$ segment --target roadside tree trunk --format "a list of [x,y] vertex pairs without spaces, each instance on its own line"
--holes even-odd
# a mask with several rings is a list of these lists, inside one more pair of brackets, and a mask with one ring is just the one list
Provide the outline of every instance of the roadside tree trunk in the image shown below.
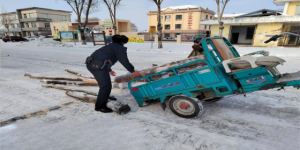
[[[227,4],[230,0],[213,0],[216,1],[217,5],[217,9],[218,13],[217,11],[219,26],[219,36],[223,36],[224,22],[222,22],[222,19],[225,8]],[[220,13],[220,6],[222,3],[222,10]]]
[[158,49],[163,48],[162,43],[162,32],[161,17],[161,9],[160,5],[156,6],[158,7],[158,11],[157,16],[158,23],[157,27],[158,31],[158,48],[160,48]]
[[162,0],[149,0],[153,2],[157,5],[157,20],[158,24],[157,22],[158,39],[158,49],[159,49],[163,48],[162,43],[162,28],[163,28],[161,24],[161,3],[164,1]]

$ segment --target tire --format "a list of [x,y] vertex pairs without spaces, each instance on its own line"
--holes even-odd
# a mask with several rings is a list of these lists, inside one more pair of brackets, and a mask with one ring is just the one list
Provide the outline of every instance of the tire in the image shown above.
[[169,106],[172,112],[178,116],[180,117],[187,118],[192,118],[202,114],[203,110],[203,107],[201,102],[195,98],[194,98],[187,96],[181,95],[177,95],[172,97],[171,97],[169,101]]

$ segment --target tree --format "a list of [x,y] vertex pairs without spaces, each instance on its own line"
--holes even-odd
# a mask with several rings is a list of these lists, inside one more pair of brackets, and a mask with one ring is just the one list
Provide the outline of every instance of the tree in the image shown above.
[[[93,17],[88,19],[89,23],[91,21],[100,21],[102,20],[97,17]],[[82,16],[81,21],[84,21],[86,19],[83,17]],[[75,19],[75,22],[78,22],[78,19]]]
[[116,30],[117,32],[116,19],[116,10],[120,5],[121,0],[103,0],[103,1],[106,5],[109,11],[110,16],[113,26],[114,31],[115,35],[117,33]]
[[[219,36],[222,36],[223,31],[224,27],[224,24],[221,19],[222,19],[223,15],[226,5],[230,0],[215,0],[217,4],[218,13],[217,16],[218,14],[219,29]],[[222,8],[221,14],[220,11],[220,6],[221,4],[223,5]]]
[[162,30],[161,19],[160,15],[161,17],[161,5],[163,1],[164,0],[150,0],[153,2],[157,5],[157,17],[158,25],[157,23],[158,37],[158,46],[159,50],[161,48],[163,48],[162,43]]
[[4,25],[4,26],[7,30],[7,35],[8,35],[10,40],[11,40],[10,37],[9,33],[10,35],[9,27],[13,20],[15,20],[9,15],[11,14],[7,12],[5,8],[2,7],[0,17],[1,15],[1,24]]
[[137,32],[138,30],[137,26],[133,23],[131,23],[131,29],[132,31]]
[[[82,45],[86,45],[86,41],[84,33],[84,31],[89,19],[88,17],[90,13],[97,10],[99,3],[99,1],[97,0],[63,0],[65,1],[70,5],[72,9],[75,13],[77,15],[78,29],[80,31],[81,35]],[[81,19],[82,12],[85,16],[85,20],[83,24],[82,22],[82,17]]]

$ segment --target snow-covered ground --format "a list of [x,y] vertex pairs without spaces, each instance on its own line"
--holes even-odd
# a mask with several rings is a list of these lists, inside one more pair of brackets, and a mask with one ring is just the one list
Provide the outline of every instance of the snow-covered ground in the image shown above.
[[[6,150],[25,149],[124,149],[129,150],[152,149],[189,149],[214,150],[227,149],[300,150],[300,90],[290,88],[280,91],[275,90],[261,91],[247,94],[247,98],[241,95],[226,97],[221,101],[210,104],[204,104],[204,112],[201,116],[191,119],[183,119],[172,113],[168,107],[164,112],[157,101],[145,107],[139,107],[127,89],[113,89],[111,93],[121,101],[128,103],[132,109],[130,113],[122,116],[114,113],[106,114],[95,112],[93,104],[83,102],[53,111],[41,116],[28,118],[0,128],[0,149]],[[84,61],[96,48],[90,43],[86,46],[76,46],[72,43],[39,42],[34,41],[21,43],[1,43],[0,98],[0,121],[41,110],[67,102],[76,100],[65,95],[64,91],[42,88],[42,82],[23,76],[27,73],[37,76],[70,77],[77,77],[64,71],[68,69],[81,73],[90,75],[85,66]],[[163,64],[172,61],[186,58],[191,50],[191,44],[164,44],[163,50],[151,49],[151,43],[140,44],[136,43],[128,43],[128,55],[131,62],[138,70],[150,67],[154,64]],[[284,66],[278,66],[280,73],[300,71],[300,48],[279,48],[236,47],[241,55],[260,50],[268,50],[271,56],[279,56],[287,61]],[[128,72],[118,63],[113,68],[118,76]],[[79,87],[77,88],[96,92],[99,88],[93,87]],[[152,47],[158,47],[155,43]]]

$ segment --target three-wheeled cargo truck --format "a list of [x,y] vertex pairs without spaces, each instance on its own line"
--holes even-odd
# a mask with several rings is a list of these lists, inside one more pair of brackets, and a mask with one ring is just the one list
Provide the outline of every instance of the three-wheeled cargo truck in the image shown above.
[[[240,56],[238,52],[232,44],[225,37],[208,37],[201,40],[205,55],[204,59],[200,59],[190,62],[168,69],[136,79],[130,81],[128,84],[130,91],[136,100],[139,106],[143,106],[145,102],[153,100],[160,100],[162,108],[165,109],[166,105],[165,101],[169,98],[169,107],[173,113],[181,117],[188,118],[196,117],[202,113],[203,109],[202,102],[211,102],[220,100],[225,96],[236,94],[243,94],[262,90],[266,90],[274,88],[282,88],[288,86],[292,86],[299,89],[300,84],[299,75],[300,77],[300,72],[288,74],[280,74],[276,67],[260,65],[255,64],[256,57],[250,56]],[[247,61],[252,66],[244,69],[234,70],[230,70],[230,62]],[[179,69],[199,64],[201,66],[187,72],[180,72]],[[158,79],[153,77],[162,76],[167,72],[173,74],[163,78]],[[142,84],[133,84],[137,81],[142,81],[140,80],[147,81]]]

